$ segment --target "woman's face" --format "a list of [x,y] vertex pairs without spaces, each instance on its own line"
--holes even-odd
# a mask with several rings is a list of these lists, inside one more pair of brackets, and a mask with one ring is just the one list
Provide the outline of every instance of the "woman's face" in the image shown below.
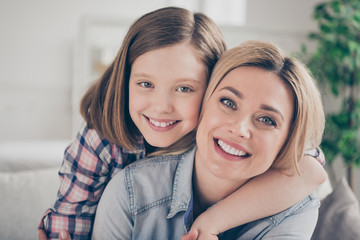
[[172,144],[190,132],[197,126],[200,108],[207,81],[207,70],[205,65],[196,57],[194,49],[190,43],[182,43],[148,52],[138,57],[133,63],[129,82],[129,111],[132,119],[135,124],[148,143],[153,146],[160,147],[166,147]]
[[265,172],[272,164],[287,138],[294,110],[293,94],[287,85],[274,73],[255,67],[240,67],[233,70],[222,80],[205,106],[203,116],[197,131],[197,140],[196,167],[205,168],[205,172],[209,173],[217,178],[234,181],[241,184],[250,178]]

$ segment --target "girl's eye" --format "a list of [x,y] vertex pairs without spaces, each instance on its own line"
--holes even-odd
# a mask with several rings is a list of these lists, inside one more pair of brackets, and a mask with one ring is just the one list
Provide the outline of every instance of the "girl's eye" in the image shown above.
[[277,124],[275,120],[274,120],[270,117],[264,116],[266,117],[260,117],[260,121],[266,125],[271,126],[277,126]]
[[194,91],[189,87],[183,86],[180,87],[179,88],[178,86],[177,91],[186,93]]
[[227,98],[222,98],[221,97],[220,102],[228,108],[234,109],[235,110],[237,106],[236,105],[233,101]]
[[151,83],[147,82],[140,82],[137,84],[145,88],[152,88],[153,86]]

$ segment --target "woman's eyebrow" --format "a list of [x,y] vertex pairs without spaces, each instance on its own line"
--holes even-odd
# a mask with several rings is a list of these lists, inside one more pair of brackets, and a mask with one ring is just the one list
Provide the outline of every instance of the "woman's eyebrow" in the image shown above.
[[230,86],[227,86],[220,89],[221,90],[227,90],[231,92],[240,99],[243,99],[244,98],[243,94],[234,88]]
[[260,108],[266,111],[269,111],[277,113],[282,119],[283,121],[284,119],[284,118],[280,111],[277,109],[273,107],[268,105],[262,104]]
[[[244,95],[236,89],[230,86],[226,86],[220,89],[221,90],[227,90],[231,92],[240,99],[243,99],[244,97]],[[268,111],[270,111],[276,113],[284,120],[284,118],[281,112],[277,109],[271,106],[264,104],[262,104],[261,107],[261,109]]]

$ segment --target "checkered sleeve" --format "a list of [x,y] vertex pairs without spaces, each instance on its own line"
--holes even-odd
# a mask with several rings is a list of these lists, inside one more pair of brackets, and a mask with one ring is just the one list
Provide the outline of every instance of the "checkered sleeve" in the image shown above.
[[325,166],[326,162],[326,159],[324,154],[322,150],[318,147],[316,148],[318,152],[318,156],[316,158],[322,166]]
[[[80,239],[90,239],[91,235],[93,222],[98,202],[107,183],[113,175],[129,163],[137,159],[137,155],[123,152],[118,146],[111,144],[105,139],[99,136],[97,132],[83,124],[75,140],[65,151],[63,162],[59,172],[61,182],[53,208],[47,210],[39,226],[40,229],[44,229],[49,239],[58,239],[59,232],[64,229],[68,230],[73,240]],[[125,155],[125,163],[123,160]]]
[[313,157],[323,166],[325,166],[326,162],[325,156],[322,150],[318,147],[310,149],[305,152],[305,155]]

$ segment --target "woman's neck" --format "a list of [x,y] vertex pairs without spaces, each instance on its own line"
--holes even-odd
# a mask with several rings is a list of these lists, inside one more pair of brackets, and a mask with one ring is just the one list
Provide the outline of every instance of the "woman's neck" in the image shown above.
[[194,203],[194,211],[195,217],[200,214],[208,208],[213,205],[225,198],[236,190],[249,180],[245,180],[240,182],[239,180],[235,181],[230,179],[225,179],[219,178],[212,174],[207,167],[202,164],[205,161],[197,160],[196,158],[199,158],[198,154],[195,154],[195,159],[193,174],[193,181]]

